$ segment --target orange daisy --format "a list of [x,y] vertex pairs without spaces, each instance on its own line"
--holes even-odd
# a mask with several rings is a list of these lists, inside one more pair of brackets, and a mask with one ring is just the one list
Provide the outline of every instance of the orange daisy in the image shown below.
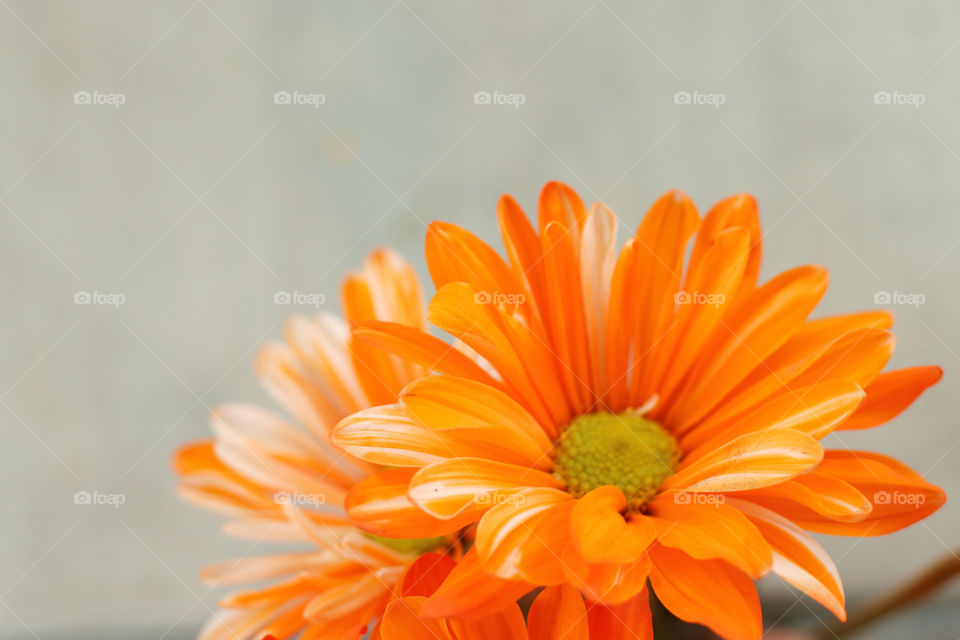
[[[371,640],[408,640],[412,639],[449,640],[633,640],[652,637],[652,622],[649,608],[631,602],[610,606],[586,602],[578,591],[569,585],[548,586],[534,600],[525,619],[520,607],[515,603],[498,611],[488,612],[481,618],[473,619],[427,618],[421,614],[428,599],[457,566],[450,557],[426,553],[408,567],[399,583],[398,598],[389,605],[371,635]],[[647,594],[644,590],[634,598],[646,601]]]
[[[705,625],[727,640],[752,640],[762,634],[760,606],[753,580],[772,571],[844,619],[844,595],[836,568],[809,532],[864,536],[896,531],[933,513],[945,500],[944,493],[898,462],[884,455],[843,449],[824,450],[819,441],[834,430],[871,428],[894,418],[942,375],[937,366],[882,372],[893,351],[892,316],[883,310],[809,320],[828,284],[825,268],[801,266],[758,285],[762,235],[754,198],[742,194],[719,202],[701,219],[691,199],[677,191],[658,198],[633,236],[618,251],[616,215],[600,202],[587,210],[575,192],[563,184],[549,183],[540,196],[538,229],[509,195],[500,199],[498,213],[507,259],[464,229],[446,223],[430,225],[425,255],[437,292],[429,305],[428,320],[474,352],[481,367],[449,356],[462,353],[424,332],[388,322],[359,323],[354,336],[435,373],[404,387],[395,403],[358,412],[337,425],[331,440],[358,459],[393,467],[358,484],[346,497],[349,516],[361,527],[381,535],[437,536],[476,522],[476,545],[422,609],[427,616],[467,615],[492,606],[482,576],[497,576],[517,591],[536,585],[575,585],[590,601],[611,605],[634,602],[648,583],[664,606],[681,619]],[[408,500],[447,526],[419,529],[412,519]]]
[[[240,640],[249,638],[360,639],[371,620],[382,613],[406,567],[423,552],[456,548],[458,542],[448,535],[399,540],[365,534],[352,526],[342,505],[348,490],[375,470],[368,464],[345,455],[331,446],[327,435],[336,422],[354,411],[394,400],[400,388],[423,373],[421,367],[400,360],[351,338],[347,325],[335,315],[323,314],[313,321],[296,315],[287,324],[286,343],[266,346],[257,359],[257,371],[265,387],[293,420],[250,405],[230,405],[215,409],[211,420],[215,438],[184,446],[175,457],[181,495],[190,502],[232,518],[223,527],[228,534],[254,540],[310,543],[311,550],[237,559],[207,566],[202,573],[203,580],[221,586],[269,581],[268,587],[251,587],[228,596],[199,637],[203,640]],[[391,252],[378,250],[367,261],[361,273],[348,277],[343,288],[345,314],[348,321],[389,320],[411,327],[425,326],[421,289],[412,268]],[[426,530],[433,519],[407,503],[407,520]],[[396,534],[409,538],[402,525]]]

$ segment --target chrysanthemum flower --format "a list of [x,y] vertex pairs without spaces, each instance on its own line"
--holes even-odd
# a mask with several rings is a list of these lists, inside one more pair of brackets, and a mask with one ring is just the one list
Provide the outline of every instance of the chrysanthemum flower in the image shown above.
[[[587,602],[575,588],[565,584],[547,587],[534,600],[525,619],[520,607],[515,602],[498,611],[487,612],[482,618],[474,619],[429,618],[421,615],[428,599],[457,566],[449,556],[424,554],[408,567],[399,583],[398,596],[387,608],[383,618],[373,630],[371,640],[628,640],[652,637],[652,624],[649,607],[635,606],[632,601],[610,606]],[[644,589],[634,598],[646,603],[647,593]]]
[[[214,585],[234,585],[269,581],[269,586],[252,588],[228,596],[201,635],[201,640],[235,640],[270,637],[281,640],[300,634],[300,640],[361,637],[370,621],[381,614],[406,567],[422,553],[457,546],[454,537],[429,535],[422,540],[399,540],[362,533],[350,524],[342,504],[347,491],[375,469],[368,464],[345,456],[330,445],[327,434],[337,421],[355,411],[394,400],[400,388],[423,373],[420,366],[401,361],[351,338],[345,322],[327,313],[314,320],[294,316],[287,325],[286,343],[267,346],[259,355],[256,368],[266,388],[293,420],[253,406],[233,405],[216,408],[211,419],[215,438],[182,447],[175,458],[182,496],[189,501],[232,518],[224,526],[226,533],[249,539],[309,543],[313,550],[241,558],[207,566],[201,576]],[[392,252],[378,251],[368,259],[362,272],[348,278],[343,288],[345,315],[350,321],[389,320],[411,327],[424,327],[423,302],[415,273]],[[428,529],[432,519],[407,503],[407,519],[421,529]],[[409,538],[408,531],[399,525],[397,535]]]
[[[841,449],[824,450],[819,441],[834,430],[871,428],[892,419],[941,376],[940,368],[927,366],[882,372],[893,351],[892,318],[884,310],[808,320],[827,287],[827,271],[817,266],[798,267],[758,285],[762,237],[754,198],[740,194],[718,203],[702,219],[687,195],[670,191],[654,203],[632,238],[617,251],[617,217],[601,203],[587,210],[571,188],[550,182],[540,194],[538,230],[509,195],[497,207],[507,260],[470,233],[451,224],[433,223],[427,235],[426,256],[437,291],[429,306],[429,321],[473,350],[484,368],[450,361],[451,347],[426,333],[382,321],[361,324],[354,336],[436,373],[408,385],[393,404],[361,411],[337,425],[332,441],[358,458],[393,468],[358,484],[347,497],[348,513],[359,526],[382,535],[438,536],[476,521],[476,544],[423,609],[426,616],[464,615],[492,606],[481,575],[509,580],[517,592],[532,585],[575,585],[590,601],[613,605],[633,601],[648,582],[663,605],[681,619],[705,625],[730,640],[760,638],[762,614],[753,580],[773,571],[843,618],[844,596],[836,567],[807,531],[868,537],[897,530],[928,516],[944,502],[944,493],[887,455]],[[411,518],[408,499],[447,526],[420,529]]]

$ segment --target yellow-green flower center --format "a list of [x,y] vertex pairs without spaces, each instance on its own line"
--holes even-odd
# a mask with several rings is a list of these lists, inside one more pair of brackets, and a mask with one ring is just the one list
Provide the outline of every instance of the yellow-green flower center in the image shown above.
[[394,551],[402,554],[419,555],[430,552],[445,549],[449,546],[449,539],[445,536],[417,539],[400,539],[383,537],[367,533],[365,535],[372,540]]
[[580,417],[571,424],[561,436],[555,447],[554,473],[566,483],[568,493],[579,497],[600,486],[613,485],[621,489],[626,497],[628,510],[637,510],[653,497],[664,480],[672,474],[680,458],[680,451],[675,439],[656,423],[630,412],[615,414],[601,412]]

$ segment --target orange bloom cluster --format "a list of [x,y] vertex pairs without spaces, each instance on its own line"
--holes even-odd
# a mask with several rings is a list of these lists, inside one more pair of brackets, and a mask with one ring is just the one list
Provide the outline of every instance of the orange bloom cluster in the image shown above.
[[[652,638],[649,593],[681,620],[704,625],[726,640],[756,640],[764,633],[754,580],[772,571],[844,619],[844,596],[837,569],[809,532],[865,537],[893,532],[926,517],[944,504],[944,492],[892,458],[874,453],[824,448],[820,440],[837,430],[874,428],[898,415],[942,375],[938,366],[882,371],[893,353],[892,317],[882,310],[809,320],[828,285],[825,269],[804,265],[759,284],[761,233],[755,200],[746,194],[724,199],[701,217],[687,195],[670,191],[655,202],[632,237],[619,246],[616,215],[600,202],[587,209],[573,189],[550,182],[540,195],[536,228],[510,196],[500,198],[498,214],[506,258],[460,226],[431,223],[426,242],[427,264],[436,290],[424,314],[420,287],[409,266],[387,250],[377,252],[343,286],[344,317],[292,318],[284,344],[266,347],[257,366],[265,385],[294,421],[248,406],[225,406],[213,415],[214,439],[186,446],[176,455],[181,491],[187,499],[230,516],[226,532],[246,538],[308,543],[312,550],[225,562],[204,570],[212,583],[270,582],[227,597],[201,639],[344,638],[529,639]],[[525,619],[516,600],[542,586]],[[427,322],[450,336],[432,335]]]

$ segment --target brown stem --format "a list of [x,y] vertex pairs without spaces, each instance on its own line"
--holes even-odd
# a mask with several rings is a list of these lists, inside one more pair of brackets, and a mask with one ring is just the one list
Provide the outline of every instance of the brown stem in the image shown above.
[[960,557],[954,551],[926,569],[911,580],[861,607],[850,615],[846,623],[837,623],[829,628],[823,630],[816,636],[817,640],[836,640],[849,635],[879,620],[896,612],[907,608],[934,593],[960,574]]

